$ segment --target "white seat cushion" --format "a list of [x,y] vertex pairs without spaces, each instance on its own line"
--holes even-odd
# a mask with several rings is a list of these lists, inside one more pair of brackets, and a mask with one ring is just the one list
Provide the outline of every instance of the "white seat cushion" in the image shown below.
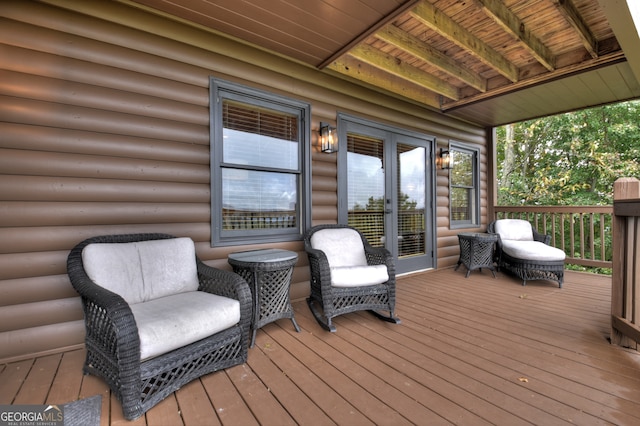
[[330,228],[317,231],[312,236],[310,242],[313,248],[323,251],[327,258],[330,267],[357,266],[366,266],[367,262],[363,244],[359,233],[353,229],[347,228]]
[[82,254],[84,268],[90,278],[97,284],[120,295],[131,305],[178,293],[197,290],[199,286],[194,243],[190,238],[174,238],[170,239],[155,240],[125,243],[102,243],[90,244],[85,247]]
[[140,338],[140,344],[141,360],[146,360],[192,343],[231,327],[240,321],[240,305],[238,300],[199,291],[193,291],[164,297],[141,303],[131,305],[131,309],[134,315]]
[[553,247],[537,241],[524,241],[504,240],[501,240],[502,250],[512,257],[525,260],[544,261],[564,261],[565,257],[565,253],[560,249]]
[[388,273],[386,265],[372,265],[370,266],[354,266],[332,267],[330,268],[331,276],[331,285],[337,287],[354,287],[381,284],[387,282],[389,279]]
[[533,241],[533,233],[531,225],[528,221],[519,219],[500,219],[495,222],[495,232],[500,234],[501,239],[506,240]]

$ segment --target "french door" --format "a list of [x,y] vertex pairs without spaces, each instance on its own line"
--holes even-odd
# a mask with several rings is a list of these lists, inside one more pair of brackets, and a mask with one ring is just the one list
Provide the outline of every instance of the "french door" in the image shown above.
[[339,123],[340,134],[339,167],[339,219],[341,223],[348,223],[361,231],[372,245],[386,247],[396,259],[396,271],[400,273],[430,268],[434,267],[435,224],[433,211],[434,185],[432,154],[434,139],[421,135],[381,126],[360,120],[343,119]]

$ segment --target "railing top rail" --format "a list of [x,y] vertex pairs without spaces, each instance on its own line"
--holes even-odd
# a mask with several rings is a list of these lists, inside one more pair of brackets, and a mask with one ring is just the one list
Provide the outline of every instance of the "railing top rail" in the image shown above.
[[640,216],[640,199],[627,199],[623,200],[616,200],[614,203],[614,211],[615,215],[620,216],[625,216],[629,217]]
[[494,209],[497,212],[525,212],[548,213],[598,213],[609,214],[613,213],[613,205],[599,206],[526,206],[522,206],[495,206]]

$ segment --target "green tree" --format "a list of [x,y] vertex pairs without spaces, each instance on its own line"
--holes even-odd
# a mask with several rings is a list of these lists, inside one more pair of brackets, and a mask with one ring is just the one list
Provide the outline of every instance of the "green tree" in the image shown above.
[[613,183],[620,177],[640,177],[640,129],[637,123],[640,116],[640,100],[620,103],[512,124],[497,129],[498,180],[499,184],[498,205],[602,205],[611,204]]

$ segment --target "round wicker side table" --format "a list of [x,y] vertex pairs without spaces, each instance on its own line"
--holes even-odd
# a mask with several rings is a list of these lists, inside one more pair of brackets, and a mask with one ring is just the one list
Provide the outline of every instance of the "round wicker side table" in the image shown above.
[[236,273],[243,277],[248,283],[252,293],[253,301],[253,313],[251,325],[252,335],[250,347],[254,347],[257,330],[267,324],[282,318],[290,318],[297,332],[300,330],[294,317],[294,313],[291,305],[289,292],[293,268],[298,258],[297,254],[291,251],[278,249],[263,249],[259,250],[232,253],[228,255],[228,262]]
[[461,264],[465,265],[467,269],[466,277],[469,277],[471,270],[486,268],[491,270],[494,277],[496,277],[495,272],[496,268],[494,264],[494,253],[495,245],[498,240],[498,234],[486,233],[460,233],[458,236],[460,248],[460,257],[454,270],[457,270]]

